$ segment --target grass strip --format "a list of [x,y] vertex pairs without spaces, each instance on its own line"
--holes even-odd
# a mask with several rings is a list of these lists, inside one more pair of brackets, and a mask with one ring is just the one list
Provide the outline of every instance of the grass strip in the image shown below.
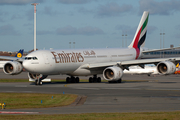
[[27,79],[0,79],[0,83],[4,83],[15,82],[29,82],[29,80]]
[[100,120],[179,120],[180,112],[178,111],[174,112],[150,112],[132,113],[94,113],[76,114],[68,114],[44,115],[0,115],[1,120],[17,120],[21,119],[32,120],[50,120],[48,119],[55,120],[73,120],[95,120],[93,119]]
[[75,101],[77,97],[77,95],[69,94],[49,94],[31,93],[0,93],[0,103],[5,103],[6,105],[5,109],[12,109],[29,108],[43,108],[52,107],[65,106],[69,105]]

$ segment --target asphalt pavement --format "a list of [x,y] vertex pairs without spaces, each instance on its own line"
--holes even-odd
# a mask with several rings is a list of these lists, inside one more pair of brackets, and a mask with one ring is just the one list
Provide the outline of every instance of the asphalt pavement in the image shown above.
[[[15,109],[7,110],[9,109],[1,110],[0,113],[8,111],[13,112],[32,112],[35,114],[67,114],[72,113],[70,114],[83,113],[100,113],[123,112],[140,112],[163,111],[175,111],[180,110],[180,82],[179,75],[159,76],[161,75],[147,77],[147,75],[124,75],[123,78],[124,81],[121,83],[112,83],[110,84],[106,82],[98,83],[90,83],[86,82],[67,84],[63,82],[44,83],[42,86],[37,86],[34,84],[29,82],[21,83],[0,83],[0,92],[7,92],[7,93],[11,92],[32,93],[40,93],[75,94],[79,95],[78,100],[73,104],[68,106],[62,107],[47,108],[25,109]],[[13,78],[27,78],[27,73],[25,72],[17,76],[10,76]],[[51,76],[51,78],[64,78],[67,76]],[[0,79],[8,77],[0,72]],[[86,76],[82,79],[88,79]]]

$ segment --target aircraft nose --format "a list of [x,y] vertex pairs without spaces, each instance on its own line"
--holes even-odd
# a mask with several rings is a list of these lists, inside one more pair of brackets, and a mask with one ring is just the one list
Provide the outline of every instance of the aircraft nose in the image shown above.
[[23,61],[22,66],[23,64],[23,67],[25,70],[31,72],[29,71],[33,71],[32,70],[31,66],[28,61]]
[[24,69],[28,68],[27,67],[27,62],[25,61],[24,60],[22,64]]

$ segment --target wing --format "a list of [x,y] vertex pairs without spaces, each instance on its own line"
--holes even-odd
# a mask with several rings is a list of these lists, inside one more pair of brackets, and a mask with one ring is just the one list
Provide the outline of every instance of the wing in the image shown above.
[[13,61],[17,61],[21,62],[25,59],[23,58],[14,57],[6,56],[0,56],[0,59],[9,60]]
[[24,59],[23,55],[24,49],[20,49],[16,55],[14,56],[16,57],[6,56],[0,56],[0,59],[8,60],[13,61],[17,61],[22,62]]
[[159,51],[172,50],[180,49],[180,47],[176,47],[172,48],[168,48],[158,49],[147,50],[143,50],[142,53],[144,53],[155,52]]
[[101,67],[105,67],[114,66],[116,65],[124,67],[125,69],[129,67],[130,66],[134,65],[138,65],[142,67],[146,64],[157,64],[162,61],[170,61],[176,64],[179,62],[180,62],[180,57],[176,57],[178,58],[166,58],[150,59],[141,59],[126,61],[112,62],[102,63],[98,63],[86,64],[80,67],[83,68],[88,69]]

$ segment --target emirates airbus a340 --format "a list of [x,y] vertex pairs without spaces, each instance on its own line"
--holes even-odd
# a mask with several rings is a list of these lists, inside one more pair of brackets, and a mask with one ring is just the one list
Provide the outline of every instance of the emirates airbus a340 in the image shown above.
[[138,65],[143,68],[145,64],[155,64],[159,73],[164,74],[171,74],[175,72],[176,68],[175,64],[179,62],[180,58],[143,59],[139,59],[144,51],[140,48],[144,46],[147,30],[147,26],[149,14],[146,10],[143,14],[136,32],[131,44],[127,48],[123,49],[119,48],[92,49],[64,49],[54,50],[41,50],[35,51],[27,55],[25,59],[16,61],[11,61],[4,65],[4,73],[13,75],[21,73],[23,67],[28,73],[29,78],[33,79],[37,85],[42,84],[42,80],[44,79],[49,75],[56,75],[65,74],[70,76],[65,79],[67,83],[75,82],[78,83],[79,81],[79,76],[87,76],[91,75],[94,76],[89,78],[89,82],[101,82],[101,78],[97,75],[103,74],[104,79],[110,82],[116,82],[120,83],[123,75],[123,70],[126,69],[128,70],[128,67],[134,65]]

